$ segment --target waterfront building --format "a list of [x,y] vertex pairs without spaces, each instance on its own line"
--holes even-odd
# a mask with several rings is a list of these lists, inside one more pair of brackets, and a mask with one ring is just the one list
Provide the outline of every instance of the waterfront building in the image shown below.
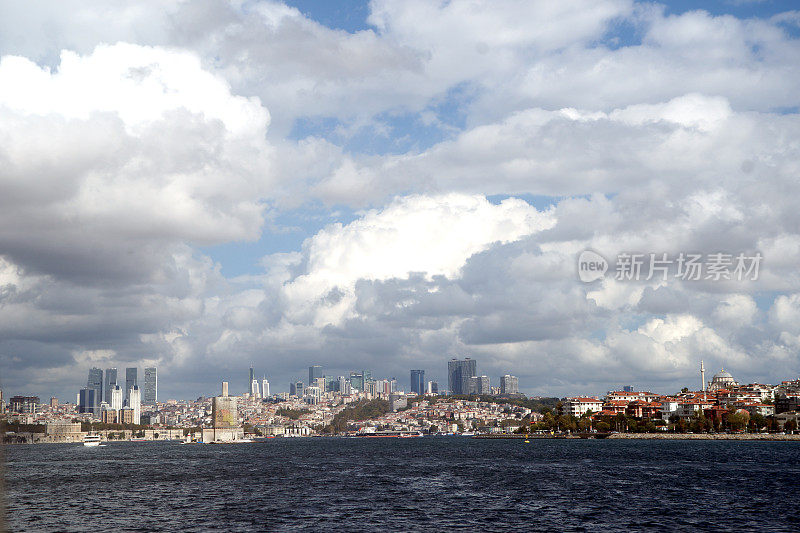
[[410,388],[411,392],[419,394],[424,394],[424,374],[425,374],[424,370],[413,370],[413,368],[410,372]]
[[603,403],[600,399],[593,397],[571,397],[566,399],[562,402],[564,414],[579,417],[589,411],[596,413],[603,410]]
[[105,378],[103,392],[103,401],[111,404],[111,391],[114,386],[118,384],[117,368],[113,367],[105,369]]
[[157,403],[157,392],[158,388],[157,369],[156,367],[149,367],[144,369],[144,380],[143,399],[143,403],[153,405]]
[[226,442],[240,440],[244,437],[243,431],[238,422],[238,411],[237,398],[228,395],[228,383],[223,381],[222,388],[222,395],[212,398],[212,428],[203,429],[202,434],[203,442]]
[[518,379],[516,376],[508,375],[508,374],[501,377],[500,384],[500,394],[519,394]]
[[87,387],[95,390],[94,398],[95,404],[92,412],[98,414],[100,410],[100,405],[103,400],[103,370],[99,368],[94,367],[89,370],[87,383]]
[[95,400],[96,389],[85,387],[79,391],[78,406],[78,413],[88,413],[95,414],[96,398]]
[[128,407],[133,410],[133,424],[140,424],[141,408],[141,392],[138,386],[134,385],[129,392],[129,402]]
[[318,365],[313,365],[308,367],[308,382],[309,386],[316,384],[316,379],[323,377],[323,371],[322,366]]
[[262,381],[262,388],[261,390],[262,398],[268,398],[270,395],[270,386],[269,382],[265,377]]
[[458,395],[469,394],[470,378],[477,375],[477,361],[468,357],[463,360],[459,360],[454,357],[448,364],[448,386],[450,393]]
[[129,399],[130,401],[129,395],[130,391],[133,387],[138,385],[138,369],[133,367],[126,368],[125,397],[125,405],[130,406]]

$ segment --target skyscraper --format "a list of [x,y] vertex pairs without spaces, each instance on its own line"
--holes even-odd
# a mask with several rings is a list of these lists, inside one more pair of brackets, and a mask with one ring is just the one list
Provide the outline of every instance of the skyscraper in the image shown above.
[[249,379],[248,384],[246,390],[252,394],[252,384],[255,379],[255,374],[253,366],[252,365],[249,369]]
[[130,392],[133,387],[138,385],[138,369],[133,367],[127,367],[126,370],[125,395],[125,404],[130,406]]
[[260,398],[259,385],[259,383],[257,379],[253,379],[251,383],[250,392],[250,397],[255,399]]
[[146,404],[155,404],[157,401],[157,367],[149,367],[144,369],[144,378],[143,401]]
[[96,400],[95,395],[97,390],[93,388],[85,387],[79,391],[78,410],[79,413],[95,413],[95,404]]
[[309,367],[308,371],[309,377],[309,381],[308,379],[309,386],[316,384],[316,379],[323,377],[323,371],[322,366],[318,365],[314,365]]
[[141,408],[141,392],[138,385],[134,385],[129,392],[129,406],[133,411],[133,424],[140,424]]
[[467,389],[466,394],[476,394],[481,395],[490,394],[490,381],[489,377],[484,375],[485,376],[473,376],[469,378],[469,384]]
[[510,375],[505,375],[501,377],[500,384],[501,394],[519,394],[518,382],[518,377]]
[[469,358],[463,360],[459,360],[454,358],[448,362],[448,386],[450,393],[460,395],[469,394],[469,390],[470,378],[477,375],[477,365],[476,360]]
[[265,377],[262,381],[262,385],[261,394],[262,398],[268,398],[270,395],[270,387],[269,382]]
[[110,400],[109,404],[111,410],[118,411],[123,408],[124,394],[121,385],[115,384],[110,392]]
[[96,391],[93,396],[94,400],[93,413],[99,413],[99,409],[103,396],[103,371],[99,368],[94,367],[89,370],[88,376],[87,387]]
[[110,404],[111,396],[111,391],[117,383],[117,369],[112,367],[105,370],[105,383],[103,401]]
[[302,381],[290,382],[290,396],[302,397],[304,393],[304,385]]
[[418,394],[422,394],[425,392],[424,387],[425,382],[424,379],[424,370],[413,370],[413,368],[410,372],[410,381],[411,391]]

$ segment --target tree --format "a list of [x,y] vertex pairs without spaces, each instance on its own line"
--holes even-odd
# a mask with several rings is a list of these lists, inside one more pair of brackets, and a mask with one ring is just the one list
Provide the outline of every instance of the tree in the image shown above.
[[606,432],[610,431],[611,426],[608,422],[602,421],[597,423],[595,427],[596,427],[597,431],[602,432]]
[[797,423],[793,420],[787,420],[785,424],[784,425],[784,430],[787,431],[795,431],[797,428]]

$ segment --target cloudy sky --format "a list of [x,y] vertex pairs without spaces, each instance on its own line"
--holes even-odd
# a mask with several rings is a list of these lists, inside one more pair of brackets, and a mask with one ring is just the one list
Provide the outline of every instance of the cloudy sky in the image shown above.
[[[495,386],[503,373],[517,374],[524,393],[550,395],[595,394],[627,384],[664,393],[699,384],[699,360],[713,373],[723,366],[743,382],[778,382],[800,374],[800,14],[790,1],[635,2],[631,0],[504,0],[295,2],[198,0],[0,2],[0,378],[6,394],[55,395],[72,402],[90,367],[159,366],[160,400],[212,394],[223,379],[243,393],[250,364],[280,392],[315,363],[334,376],[363,367],[406,384],[411,367],[446,384],[446,361],[470,355]],[[758,279],[687,280],[674,276],[616,280],[614,269],[619,253],[678,254],[762,254]],[[604,278],[586,284],[578,279],[577,256],[590,248],[612,263]]]

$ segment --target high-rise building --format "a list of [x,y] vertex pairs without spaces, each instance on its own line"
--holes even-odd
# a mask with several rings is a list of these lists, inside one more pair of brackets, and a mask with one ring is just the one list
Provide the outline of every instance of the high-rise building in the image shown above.
[[250,397],[256,399],[260,398],[259,385],[259,383],[257,379],[253,379],[251,383],[250,390]]
[[130,407],[130,391],[134,386],[138,386],[138,369],[133,367],[127,367],[126,370],[125,393],[125,405]]
[[438,386],[438,382],[434,381],[429,381],[427,384],[426,389],[426,393],[431,394],[438,394],[439,391]]
[[[58,398],[56,397],[51,397],[50,400],[50,408],[53,409],[58,409],[59,403]],[[0,402],[1,400],[2,399],[0,395]]]
[[3,393],[1,389],[0,391],[0,414],[6,413],[5,412],[5,406],[3,398]]
[[149,367],[144,369],[144,380],[143,399],[143,403],[148,404],[157,404],[157,392],[158,388],[157,371],[157,367]]
[[424,370],[413,370],[413,368],[410,372],[410,384],[411,392],[419,394],[423,394],[425,381],[424,380]]
[[270,386],[269,382],[265,377],[262,381],[262,387],[261,392],[262,398],[268,398],[270,395]]
[[129,392],[129,403],[128,407],[133,410],[133,424],[140,424],[141,408],[141,392],[138,385],[134,385]]
[[124,394],[121,385],[115,384],[110,392],[111,392],[110,402],[108,402],[112,411],[118,411],[123,408]]
[[103,401],[110,403],[111,395],[111,391],[114,386],[118,383],[117,378],[117,369],[112,367],[105,370],[105,383],[104,390]]
[[470,378],[477,375],[477,365],[476,360],[469,358],[463,360],[459,360],[454,358],[448,362],[448,386],[450,393],[460,395],[469,394],[469,390]]
[[351,393],[351,383],[343,376],[338,377],[338,391],[343,395],[348,397]]
[[310,386],[315,384],[317,378],[323,377],[323,371],[322,366],[318,365],[314,365],[308,367],[308,373],[309,377],[308,382]]
[[352,389],[355,389],[359,391],[365,391],[365,381],[363,372],[350,372],[350,376],[349,378],[350,384]]
[[484,375],[485,376],[472,376],[469,380],[468,388],[465,394],[471,394],[486,395],[491,393],[490,381],[489,377]]
[[99,409],[103,396],[103,370],[99,368],[94,367],[89,370],[87,384],[88,388],[95,390],[94,398],[95,404],[91,413],[99,413]]
[[95,400],[96,389],[87,387],[84,388],[79,391],[78,406],[78,413],[88,413],[95,414],[95,406],[96,398]]
[[252,365],[249,369],[249,378],[247,388],[246,390],[252,393],[252,384],[255,379],[255,374],[253,366]]
[[500,390],[501,394],[519,394],[518,382],[518,378],[515,376],[509,375],[505,375],[501,377],[500,384]]
[[302,381],[295,381],[290,383],[290,390],[289,392],[290,396],[302,397],[304,393],[304,385]]

